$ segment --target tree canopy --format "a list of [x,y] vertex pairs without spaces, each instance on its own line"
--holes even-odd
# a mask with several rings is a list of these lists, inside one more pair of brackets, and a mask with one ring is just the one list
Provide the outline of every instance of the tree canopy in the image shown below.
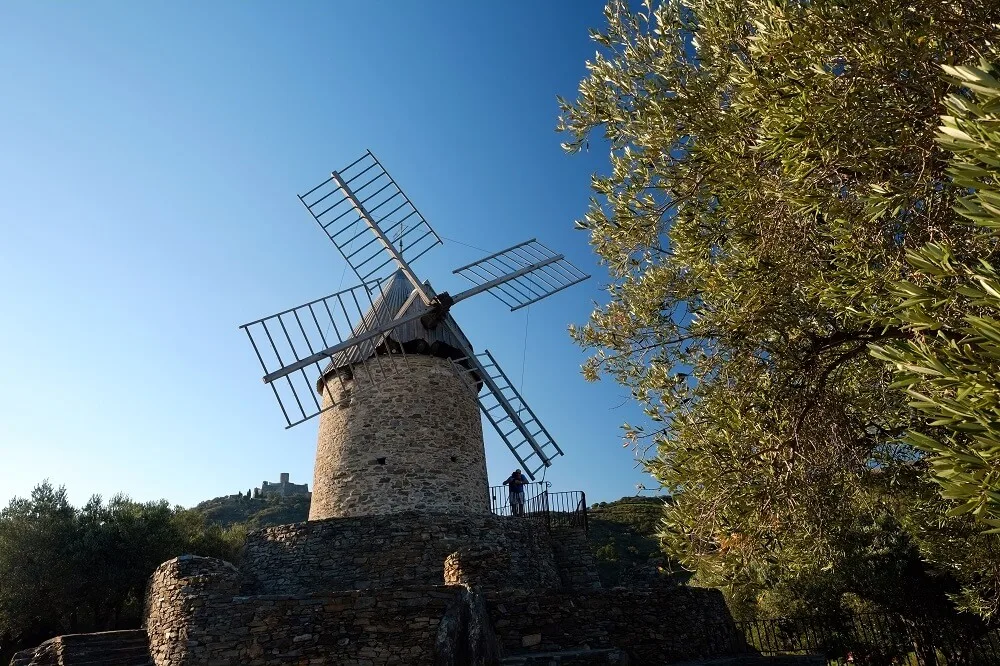
[[70,505],[65,489],[43,481],[27,498],[15,498],[0,514],[0,654],[9,650],[11,646],[29,646],[60,634],[137,627],[141,619],[143,597],[148,578],[159,564],[180,554],[191,553],[233,559],[242,543],[243,531],[238,528],[228,531],[208,523],[200,512],[171,507],[164,501],[139,504],[120,494],[105,502],[99,495],[92,498],[80,509]]
[[[892,346],[874,348],[876,356],[890,362],[898,371],[898,384],[912,399],[909,405],[928,417],[929,433],[916,428],[908,434],[910,443],[930,454],[935,478],[942,485],[944,497],[960,502],[949,511],[953,515],[970,513],[1000,532],[1000,319],[1000,275],[987,256],[971,256],[942,239],[906,253],[912,270],[910,279],[895,285],[899,302],[895,324],[911,333],[910,337]],[[1000,230],[1000,90],[994,67],[984,61],[981,67],[944,66],[959,89],[945,100],[948,111],[938,140],[954,154],[949,171],[954,184],[969,191],[957,201],[956,212],[991,238]]]
[[967,515],[947,517],[926,455],[906,433],[923,432],[927,421],[896,385],[893,366],[868,353],[873,343],[887,350],[913,338],[913,327],[901,318],[899,285],[922,269],[907,258],[929,243],[946,243],[963,257],[990,257],[995,240],[952,210],[966,191],[949,170],[950,152],[935,140],[949,87],[940,65],[965,63],[988,51],[997,34],[1000,6],[986,0],[914,1],[666,0],[634,10],[615,0],[606,9],[607,26],[592,33],[599,47],[574,101],[561,100],[560,130],[568,134],[567,151],[607,145],[611,172],[593,177],[594,199],[578,226],[589,232],[592,246],[609,271],[608,302],[597,307],[586,325],[570,329],[576,341],[593,352],[583,371],[590,379],[608,375],[630,389],[657,428],[626,424],[626,435],[674,501],[666,505],[662,538],[669,553],[696,572],[696,581],[725,588],[734,606],[747,613],[786,614],[872,608],[895,611],[926,625],[960,620],[955,606],[990,616],[1000,600],[997,539],[978,528]]

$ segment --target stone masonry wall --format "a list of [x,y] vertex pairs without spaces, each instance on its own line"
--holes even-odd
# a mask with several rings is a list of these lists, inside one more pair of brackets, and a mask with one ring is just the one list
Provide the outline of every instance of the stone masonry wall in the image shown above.
[[232,596],[234,578],[225,563],[209,558],[187,556],[164,563],[154,575],[148,592],[147,625],[153,662],[157,666],[286,666],[292,664],[323,664],[343,666],[370,666],[374,664],[433,664],[439,623],[449,607],[460,603],[464,587],[424,586],[394,589],[358,590],[316,595]]
[[232,564],[218,559],[189,555],[185,555],[165,562],[154,571],[146,590],[145,611],[150,653],[156,666],[178,666],[182,664],[207,663],[198,661],[205,653],[209,646],[219,641],[223,635],[218,632],[216,616],[227,619],[232,600],[240,591],[240,574]]
[[564,589],[576,589],[580,590],[597,589],[602,587],[596,560],[591,552],[586,533],[581,529],[573,527],[552,527],[551,537],[557,569]]
[[570,592],[547,592],[540,594],[527,590],[492,591],[486,594],[493,624],[506,654],[515,655],[528,652],[545,652],[575,649],[621,648],[628,653],[630,666],[659,666],[667,663],[736,654],[742,651],[742,634],[737,633],[721,593],[715,589],[679,587],[638,590],[620,588]]
[[509,586],[512,580],[511,573],[511,557],[509,551],[496,547],[484,546],[486,547],[463,548],[449,555],[444,562],[444,576],[446,584],[461,584],[478,589],[502,589]]
[[[331,379],[328,384],[339,405],[321,414],[309,520],[414,511],[490,513],[486,464],[479,407],[472,389],[452,371],[449,360],[411,353],[405,362],[395,361],[397,371],[373,385],[367,371],[357,366],[354,378],[343,382]],[[377,363],[367,363],[369,372],[378,375]],[[331,403],[324,390],[324,407]]]
[[[146,627],[154,666],[281,666],[296,664],[349,666],[496,664],[496,655],[518,656],[530,653],[615,648],[627,651],[631,666],[654,665],[741,653],[743,646],[719,591],[680,587],[637,590],[618,588],[612,590],[498,589],[480,585],[491,579],[490,564],[507,567],[507,551],[492,547],[462,547],[449,557],[449,580],[462,580],[472,586],[405,584],[309,594],[247,594],[240,592],[240,574],[232,565],[210,558],[185,556],[166,562],[153,574],[147,594]],[[336,521],[302,524],[314,529]],[[80,666],[72,664],[42,662],[47,666]],[[554,565],[549,575],[558,578]]]
[[409,585],[438,585],[443,584],[445,559],[462,548],[493,548],[510,555],[507,586],[537,589],[559,588],[561,581],[555,562],[552,540],[544,526],[527,520],[512,520],[486,514],[428,514],[409,512],[390,515],[332,519],[272,527],[250,533],[247,538],[241,565],[244,576],[243,592],[247,594],[296,594]]
[[57,641],[60,637],[55,637],[44,642],[37,647],[20,651],[14,654],[9,666],[59,666],[58,644]]

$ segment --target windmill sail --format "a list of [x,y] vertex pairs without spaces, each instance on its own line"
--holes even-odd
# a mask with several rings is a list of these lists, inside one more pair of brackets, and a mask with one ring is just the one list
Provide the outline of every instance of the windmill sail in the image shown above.
[[442,242],[440,238],[373,154],[369,151],[342,170],[332,172],[330,177],[298,198],[330,239],[364,285],[380,284],[399,269],[404,269],[417,289],[419,285],[408,265]]
[[562,455],[562,451],[514,386],[488,350],[452,361],[456,373],[467,379],[470,386],[476,388],[475,382],[481,381],[484,389],[476,393],[482,413],[494,428],[511,451],[530,479],[534,480],[536,474],[544,468],[550,466],[554,457]]
[[477,286],[455,297],[456,302],[484,290],[489,292],[513,311],[529,305],[589,278],[561,255],[556,254],[534,238],[457,269],[452,272],[463,277]]
[[[363,286],[356,286],[243,325],[264,373],[264,381],[269,384],[290,428],[323,412],[335,404],[323,405],[314,388],[344,381],[340,374],[327,372],[331,358],[352,358],[373,378],[391,373],[403,350],[394,348],[384,355],[375,353],[397,322],[387,308],[379,305],[385,301],[385,291],[381,287],[374,292]],[[335,392],[325,391],[332,398]]]
[[[263,382],[270,384],[289,428],[315,416],[335,405],[321,403],[324,394],[332,400],[335,394],[329,388],[360,372],[377,389],[383,381],[392,377],[407,360],[406,355],[412,352],[456,359],[472,354],[472,345],[449,313],[445,313],[439,325],[427,328],[421,320],[432,310],[400,269],[373,290],[360,285],[243,325],[264,373]],[[426,293],[435,293],[426,281],[423,286]]]

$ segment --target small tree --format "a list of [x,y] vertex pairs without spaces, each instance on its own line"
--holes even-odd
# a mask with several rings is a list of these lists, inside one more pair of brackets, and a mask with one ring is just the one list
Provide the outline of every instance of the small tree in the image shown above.
[[0,633],[7,633],[14,641],[35,639],[78,629],[75,602],[79,595],[80,581],[75,565],[78,544],[75,509],[70,505],[64,487],[56,488],[46,481],[33,489],[29,498],[16,498],[4,509],[0,510],[0,622]]

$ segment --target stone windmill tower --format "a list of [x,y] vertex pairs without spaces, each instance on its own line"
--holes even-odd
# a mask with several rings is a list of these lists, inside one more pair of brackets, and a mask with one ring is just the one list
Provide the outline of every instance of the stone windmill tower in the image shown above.
[[395,513],[408,510],[455,513],[488,513],[490,508],[480,411],[500,435],[530,479],[562,452],[488,351],[477,354],[449,310],[454,304],[488,291],[514,311],[588,278],[583,272],[533,239],[454,270],[474,285],[457,295],[438,294],[415,274],[410,264],[442,241],[370,151],[299,198],[359,278],[360,285],[244,325],[289,428],[319,414],[320,421],[310,520]]
[[436,292],[412,272],[412,262],[441,241],[370,152],[300,198],[361,280],[357,286],[244,325],[289,428],[318,415],[320,420],[311,520],[249,532],[238,565],[218,559],[187,554],[164,562],[152,575],[146,593],[143,629],[59,637],[14,656],[14,666],[143,664],[153,666],[290,666],[294,664],[403,664],[447,666],[556,663],[661,664],[729,654],[743,645],[720,592],[698,588],[603,589],[587,540],[586,496],[579,491],[557,493],[536,511],[503,517],[490,512],[480,414],[494,427],[531,478],[562,453],[487,350],[477,353],[450,312],[453,305],[487,290],[515,310],[587,277],[536,241],[525,242],[456,270],[474,285],[455,296]]

